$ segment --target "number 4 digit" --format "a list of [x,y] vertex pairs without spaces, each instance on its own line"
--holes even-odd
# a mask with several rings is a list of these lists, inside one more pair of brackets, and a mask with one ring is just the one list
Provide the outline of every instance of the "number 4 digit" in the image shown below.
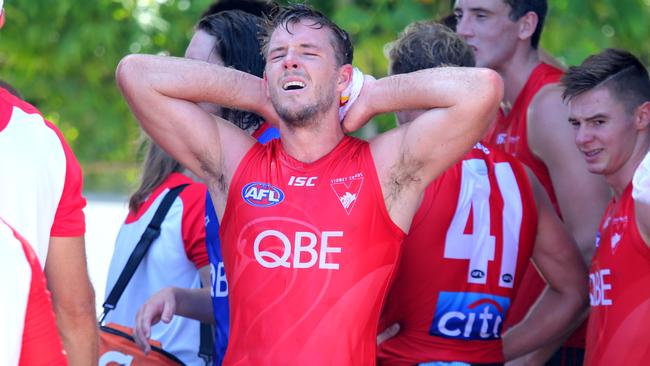
[[[496,248],[496,237],[490,234],[490,226],[491,220],[489,199],[491,190],[486,163],[481,159],[472,159],[463,161],[462,165],[461,186],[456,211],[446,235],[445,249],[444,254],[445,258],[469,260],[469,265],[466,282],[476,284],[487,284],[488,261],[493,261]],[[518,241],[522,217],[522,206],[520,193],[513,171],[508,163],[496,163],[495,170],[498,187],[502,195],[504,203],[503,214],[503,238],[501,266],[501,272],[499,278],[499,286],[509,288],[513,287],[518,247]],[[472,234],[465,234],[465,228],[472,212]]]

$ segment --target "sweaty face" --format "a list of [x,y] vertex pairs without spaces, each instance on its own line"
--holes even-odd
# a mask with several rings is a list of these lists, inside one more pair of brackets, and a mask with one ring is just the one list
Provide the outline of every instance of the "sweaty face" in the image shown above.
[[518,23],[509,18],[510,8],[503,0],[457,0],[454,7],[454,13],[457,19],[457,33],[465,40],[475,53],[477,67],[487,67],[498,71],[513,57],[518,41]]
[[632,154],[639,131],[634,127],[633,116],[625,110],[625,106],[612,96],[606,87],[599,87],[576,96],[570,103],[570,114],[569,121],[574,128],[576,145],[582,154],[587,164],[588,170],[593,173],[608,176],[616,175],[625,165]]
[[319,28],[315,26],[308,20],[303,20],[298,23],[288,25],[288,30],[279,26],[273,33],[269,42],[265,75],[269,94],[273,105],[281,118],[291,127],[303,127],[318,123],[319,118],[333,108],[338,108],[337,91],[338,69],[334,55],[334,50],[330,40],[331,30],[327,28]]
[[[193,36],[185,52],[185,57],[191,59],[209,62],[210,63],[220,65],[224,65],[224,64],[216,48],[216,38],[201,30],[197,30]],[[221,116],[221,107],[218,105],[210,103],[198,103],[205,111],[214,115]]]

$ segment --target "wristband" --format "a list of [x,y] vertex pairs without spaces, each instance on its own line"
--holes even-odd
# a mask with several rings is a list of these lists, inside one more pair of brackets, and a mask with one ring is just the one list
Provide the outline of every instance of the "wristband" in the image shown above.
[[342,92],[340,101],[339,114],[339,118],[342,122],[347,112],[356,100],[360,93],[363,85],[364,79],[364,75],[356,66],[353,70],[352,78],[349,84],[346,89]]
[[648,152],[645,157],[637,168],[633,177],[632,182],[633,187],[632,194],[633,199],[638,202],[650,205],[650,152]]

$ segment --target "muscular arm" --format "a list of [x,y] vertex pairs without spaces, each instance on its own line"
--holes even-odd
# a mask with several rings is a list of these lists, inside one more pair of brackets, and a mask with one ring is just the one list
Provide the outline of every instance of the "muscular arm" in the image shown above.
[[416,209],[418,197],[431,180],[459,159],[477,142],[487,128],[502,96],[502,81],[496,73],[487,69],[443,67],[383,78],[365,85],[359,97],[348,113],[346,129],[355,125],[355,121],[367,120],[376,114],[409,109],[426,111],[411,122],[381,135],[371,141],[371,148],[387,207],[393,221],[404,230],[408,230],[411,218]]
[[51,237],[45,268],[45,273],[51,295],[59,332],[71,366],[79,365],[81,366],[96,365],[98,361],[98,338],[95,309],[94,292],[88,276],[85,251],[85,245],[83,237]]
[[212,187],[216,186],[221,193],[226,193],[230,178],[242,157],[254,143],[253,139],[238,128],[224,120],[214,116],[199,107],[198,102],[209,102],[228,107],[251,111],[268,118],[273,118],[262,79],[233,69],[194,60],[143,55],[131,55],[122,59],[117,69],[116,76],[118,84],[133,113],[153,140],[182,164]]
[[574,133],[568,123],[568,108],[561,98],[561,88],[557,85],[550,85],[540,90],[531,103],[528,113],[528,137],[529,145],[533,153],[544,162],[548,169],[559,205],[563,221],[577,243],[585,263],[589,264],[595,248],[594,242],[599,223],[610,198],[611,193],[605,181],[601,176],[590,173],[587,169],[584,158],[576,147],[574,139]]
[[532,173],[529,173],[538,209],[538,226],[532,260],[548,284],[546,288],[525,318],[503,336],[503,349],[506,360],[510,360],[537,349],[567,334],[580,324],[574,320],[587,309],[588,281],[587,269],[581,258],[575,243],[557,216],[546,193]]

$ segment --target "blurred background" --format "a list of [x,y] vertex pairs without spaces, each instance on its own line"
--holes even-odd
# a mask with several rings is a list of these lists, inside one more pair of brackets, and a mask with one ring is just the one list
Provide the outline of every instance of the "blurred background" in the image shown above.
[[[128,53],[144,53],[182,55],[191,35],[193,26],[200,15],[215,0],[98,0],[88,1],[66,0],[7,0],[5,4],[8,22],[0,35],[0,78],[14,86],[26,100],[35,105],[54,123],[59,126],[84,168],[86,191],[102,194],[126,193],[131,190],[137,177],[138,145],[139,129],[115,86],[114,73],[118,61]],[[650,16],[650,0],[595,0],[589,1],[549,0],[549,13],[542,39],[541,46],[567,65],[578,64],[588,55],[606,47],[624,47],[639,55],[647,64],[650,54],[650,38],[647,33]],[[383,54],[383,46],[392,39],[411,21],[428,18],[438,19],[450,12],[452,0],[311,0],[312,4],[330,16],[351,34],[355,48],[355,66],[376,76],[385,76],[387,64]],[[385,116],[374,121],[378,131],[392,127],[393,117]]]
[[[130,53],[147,53],[182,56],[191,36],[193,26],[202,12],[216,0],[6,0],[7,23],[0,34],[0,78],[15,87],[27,101],[35,105],[46,117],[60,128],[81,163],[84,173],[85,195],[90,200],[86,211],[88,228],[87,243],[91,275],[99,298],[103,298],[104,281],[116,233],[126,214],[126,195],[135,188],[142,151],[138,150],[140,131],[115,85],[114,76],[116,65],[123,56]],[[549,0],[549,12],[540,45],[566,65],[577,65],[588,55],[608,46],[626,48],[639,56],[647,65],[650,58],[650,38],[647,33],[650,16],[650,0]],[[422,19],[439,19],[450,13],[453,0],[310,0],[311,4],[328,15],[350,33],[355,47],[355,65],[378,78],[386,74],[387,63],[382,50],[410,22]],[[392,116],[379,116],[364,132],[368,135],[393,127],[394,123]]]

